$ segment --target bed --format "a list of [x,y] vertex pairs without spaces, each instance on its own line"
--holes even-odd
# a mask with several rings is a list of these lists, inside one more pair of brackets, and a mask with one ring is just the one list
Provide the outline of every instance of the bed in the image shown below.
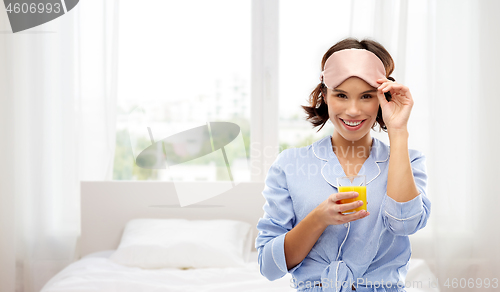
[[[46,283],[41,292],[118,292],[208,291],[297,291],[292,286],[291,275],[287,274],[282,278],[271,282],[260,274],[254,242],[257,235],[256,223],[263,214],[262,206],[265,202],[261,194],[264,187],[264,183],[242,182],[231,189],[205,201],[187,206],[181,207],[175,191],[180,183],[164,182],[81,182],[81,235],[77,244],[75,261],[61,271]],[[193,246],[187,244],[177,245],[175,251],[156,250],[150,247],[146,250],[148,260],[143,260],[144,248],[138,248],[142,253],[131,255],[129,247],[136,247],[140,245],[136,239],[137,234],[158,234],[158,232],[144,227],[153,222],[161,222],[158,228],[165,228],[165,222],[187,224],[195,229],[197,234],[216,234],[215,238],[204,237],[203,245]],[[428,285],[430,279],[435,278],[424,260],[412,258],[410,262],[410,270],[407,276],[407,283],[422,283],[407,288],[407,291],[440,291]],[[220,251],[199,249],[216,242],[217,232],[230,233],[232,238],[222,240],[229,243]],[[195,191],[215,191],[221,187],[214,183],[194,182],[189,185]],[[168,231],[163,236],[169,240],[188,236]],[[172,260],[169,267],[162,264],[172,258],[178,261]],[[219,266],[210,264],[217,262],[227,263]],[[198,256],[189,260],[190,255]],[[186,266],[186,259],[191,264]]]

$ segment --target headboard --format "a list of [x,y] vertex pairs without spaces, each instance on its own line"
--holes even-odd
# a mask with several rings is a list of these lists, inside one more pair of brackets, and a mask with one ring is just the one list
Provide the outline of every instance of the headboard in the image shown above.
[[[93,252],[117,248],[126,223],[130,220],[136,218],[182,218],[191,220],[214,219],[229,219],[247,222],[254,226],[254,239],[257,235],[256,225],[258,221],[264,214],[263,207],[265,200],[262,194],[265,185],[264,182],[241,182],[231,189],[221,194],[196,204],[180,207],[173,182],[114,181],[81,181],[81,235],[78,243],[80,252],[76,255],[79,258]],[[196,189],[201,192],[205,190],[216,189],[220,186],[218,182],[175,182],[175,185],[182,184],[196,184]],[[251,249],[255,251],[254,243]]]

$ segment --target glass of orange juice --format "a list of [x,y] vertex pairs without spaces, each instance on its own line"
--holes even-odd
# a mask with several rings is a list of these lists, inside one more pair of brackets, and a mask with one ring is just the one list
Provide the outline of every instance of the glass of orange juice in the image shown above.
[[356,212],[362,210],[367,210],[366,184],[366,175],[359,175],[355,176],[337,177],[338,192],[349,192],[353,191],[359,193],[358,197],[350,199],[343,199],[339,202],[343,204],[358,201],[363,201],[363,205],[353,209],[342,212],[342,214],[348,214]]

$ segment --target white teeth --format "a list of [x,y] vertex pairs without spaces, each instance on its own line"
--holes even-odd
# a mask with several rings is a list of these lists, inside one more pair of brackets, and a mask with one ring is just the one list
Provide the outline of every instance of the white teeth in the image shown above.
[[342,120],[344,123],[350,126],[356,126],[360,124],[361,124],[362,121],[356,123],[352,123],[344,120]]

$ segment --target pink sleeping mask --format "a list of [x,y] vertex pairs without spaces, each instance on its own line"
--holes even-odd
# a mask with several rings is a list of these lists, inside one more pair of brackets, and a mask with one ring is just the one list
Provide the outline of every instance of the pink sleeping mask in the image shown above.
[[323,81],[327,88],[334,89],[347,79],[354,76],[359,77],[372,86],[376,88],[381,84],[377,83],[377,79],[386,78],[385,68],[381,60],[373,53],[364,49],[344,49],[334,53],[329,57],[325,63],[325,69],[321,73],[320,80]]

